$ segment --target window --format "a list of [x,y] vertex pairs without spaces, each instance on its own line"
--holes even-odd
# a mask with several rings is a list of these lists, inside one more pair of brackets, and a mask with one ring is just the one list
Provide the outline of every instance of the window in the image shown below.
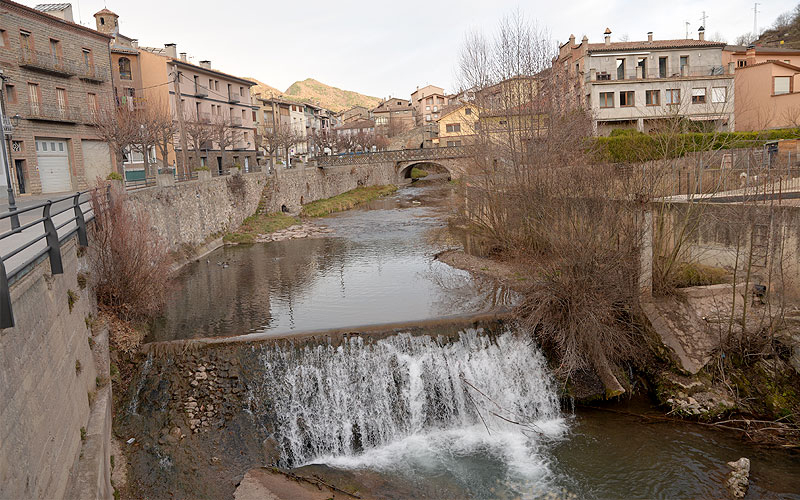
[[62,88],[56,88],[57,100],[58,110],[62,116],[66,114],[67,110],[67,97],[66,90]]
[[431,121],[431,115],[429,114],[428,115],[427,114],[425,118],[426,120],[427,121]]
[[659,77],[662,78],[666,78],[667,76],[667,64],[668,58],[666,57],[659,57]]
[[244,92],[243,87],[240,87],[239,90],[239,95],[243,97],[244,96]]
[[5,87],[5,91],[6,99],[9,104],[17,104],[17,98],[16,89],[14,85],[6,84]]
[[702,104],[706,103],[706,88],[692,88],[692,104]]
[[723,87],[712,87],[711,98],[712,103],[723,103],[727,101],[727,88]]
[[430,106],[426,106],[425,110],[428,111],[430,111]]
[[689,56],[680,56],[680,71],[681,75],[684,75],[685,67],[688,71],[689,60]]
[[98,104],[97,95],[94,93],[87,93],[87,108],[91,115],[98,111]]
[[8,37],[6,30],[4,30],[0,29],[0,47],[7,47],[9,46]]
[[[645,57],[639,57],[637,61],[637,73],[637,77],[646,78],[647,78],[647,68],[646,64],[647,58]],[[638,68],[641,68],[640,71]]]
[[617,76],[616,80],[621,80],[625,79],[625,59],[617,59],[616,64]]
[[92,57],[91,50],[89,49],[84,49],[86,48],[82,49],[82,54],[84,66],[87,69],[92,67]]
[[747,65],[747,61],[743,59],[739,59],[741,60],[737,60],[737,67],[744,67]]
[[499,125],[503,126],[507,125],[507,121],[505,120],[500,120],[499,123]]
[[675,105],[680,104],[680,89],[667,89],[665,93],[666,104],[671,105]]
[[791,77],[787,76],[779,76],[774,78],[774,95],[778,95],[789,94],[791,91]]
[[242,110],[241,113],[242,120],[243,122],[246,121],[246,110]]
[[447,124],[446,127],[446,132],[451,133],[457,133],[461,132],[461,128],[460,123],[455,123],[457,124]]
[[209,89],[213,89],[214,88],[213,85],[213,81],[214,80],[210,79],[208,81],[208,87]]
[[619,94],[620,107],[631,107],[635,105],[635,91],[621,91]]
[[646,90],[646,106],[656,106],[660,105],[660,90]]
[[614,108],[614,92],[602,92],[599,94],[600,98],[599,102],[601,108]]
[[22,30],[20,32],[20,47],[24,55],[30,57],[33,46],[30,32]]
[[465,115],[471,115],[472,111],[471,108],[465,108]]
[[39,92],[39,85],[34,83],[29,83],[28,86],[30,107],[33,114],[38,114],[39,112],[40,95]]
[[59,41],[55,39],[50,39],[50,54],[53,60],[54,61],[58,61],[60,55],[61,49]]
[[118,64],[120,79],[125,80],[132,80],[131,65],[130,60],[126,57],[121,57],[118,62]]
[[219,82],[220,81],[216,80],[214,82],[214,90],[219,91]]
[[462,141],[458,140],[460,141],[447,141],[447,147],[459,147],[462,145]]

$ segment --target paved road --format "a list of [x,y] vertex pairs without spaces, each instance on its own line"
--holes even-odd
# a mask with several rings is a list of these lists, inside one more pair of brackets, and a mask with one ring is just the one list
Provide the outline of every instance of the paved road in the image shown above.
[[[44,223],[37,223],[19,233],[8,236],[0,240],[0,253],[8,275],[12,275],[29,259],[46,248],[46,243],[43,238],[19,253],[9,258],[8,255],[16,249],[45,234]],[[69,192],[43,195],[31,195],[19,197],[16,201],[18,211],[44,203],[49,200],[62,198],[74,193]],[[24,226],[41,218],[43,214],[43,207],[19,213],[20,225]],[[74,210],[69,210],[53,217],[53,222],[57,228],[74,216]],[[71,198],[51,205],[51,214],[72,207],[73,201]],[[0,235],[8,234],[11,230],[11,218],[0,219]],[[91,214],[91,206],[88,196],[84,195],[81,198],[81,207],[86,217]],[[8,205],[5,192],[0,191],[0,198],[4,198],[0,205],[0,214],[8,213]],[[63,227],[57,230],[61,237],[76,227],[74,221],[68,223]]]

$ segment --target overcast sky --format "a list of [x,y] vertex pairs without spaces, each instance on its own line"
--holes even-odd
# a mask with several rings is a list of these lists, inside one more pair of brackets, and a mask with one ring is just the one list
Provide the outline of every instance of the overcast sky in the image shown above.
[[[734,0],[671,0],[656,2],[629,0],[606,0],[601,4],[587,0],[559,1],[462,0],[437,2],[412,0],[404,2],[390,1],[315,0],[273,1],[241,0],[228,1],[188,0],[73,0],[75,21],[94,27],[92,14],[105,6],[119,15],[121,34],[135,38],[144,46],[162,46],[166,43],[177,43],[179,53],[186,51],[193,62],[210,59],[214,68],[241,76],[252,76],[283,91],[295,81],[311,77],[330,85],[379,97],[391,96],[406,97],[417,87],[432,83],[451,91],[456,83],[454,67],[465,32],[476,27],[491,34],[501,18],[519,9],[530,19],[549,30],[555,42],[564,43],[573,32],[579,40],[585,33],[591,42],[601,42],[606,27],[611,27],[613,41],[627,34],[631,41],[645,39],[647,31],[654,31],[656,39],[685,38],[685,21],[690,21],[690,36],[696,37],[704,8],[707,16],[706,33],[710,36],[718,32],[731,44],[739,35],[753,30],[753,2]],[[795,7],[792,1],[761,0],[758,17],[759,29],[769,27],[778,15]],[[32,7],[41,2],[25,0]]]

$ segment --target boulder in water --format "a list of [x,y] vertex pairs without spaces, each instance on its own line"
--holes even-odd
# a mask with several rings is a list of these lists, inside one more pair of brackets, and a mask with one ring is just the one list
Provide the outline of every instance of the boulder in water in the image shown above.
[[726,485],[731,494],[735,498],[742,498],[746,495],[749,483],[750,461],[748,458],[743,457],[736,461],[730,462],[727,465],[731,467],[732,469],[726,481]]

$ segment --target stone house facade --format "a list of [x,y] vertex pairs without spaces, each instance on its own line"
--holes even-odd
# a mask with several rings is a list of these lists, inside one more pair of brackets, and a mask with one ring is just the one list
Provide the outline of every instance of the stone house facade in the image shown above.
[[442,109],[449,104],[449,99],[444,93],[444,89],[433,85],[428,85],[422,88],[417,88],[411,95],[411,103],[415,110],[415,119],[416,125],[421,125],[436,122],[440,117]]
[[415,110],[410,100],[389,97],[371,111],[373,117],[375,121],[376,129],[378,134],[391,138],[408,130],[415,126]]
[[593,123],[597,134],[605,135],[615,128],[634,128],[646,132],[673,118],[679,118],[698,123],[708,130],[731,131],[735,130],[734,99],[735,95],[733,67],[723,65],[722,53],[725,43],[706,41],[702,27],[697,39],[655,40],[650,32],[646,41],[611,42],[611,30],[606,30],[604,43],[589,43],[587,36],[577,45],[573,35],[560,49],[553,66],[574,81],[577,93],[594,115]]
[[0,68],[3,72],[3,105],[5,113],[17,123],[7,143],[12,185],[19,194],[51,193],[72,191],[89,187],[97,177],[105,177],[111,170],[112,158],[107,144],[98,137],[93,123],[96,111],[111,101],[113,92],[110,70],[109,36],[70,21],[68,13],[62,12],[61,17],[5,0],[0,1]]

